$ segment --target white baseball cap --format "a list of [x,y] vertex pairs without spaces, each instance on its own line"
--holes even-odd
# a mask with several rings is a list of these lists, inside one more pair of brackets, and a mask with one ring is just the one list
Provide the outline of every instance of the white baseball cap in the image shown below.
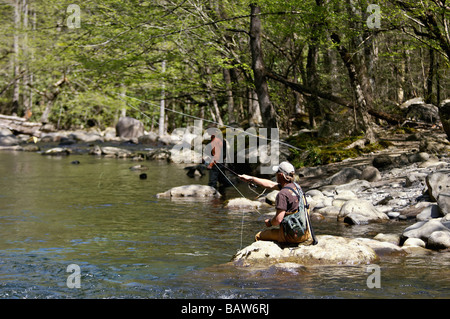
[[277,166],[273,166],[273,171],[276,172],[280,171],[285,174],[289,175],[290,174],[295,173],[295,169],[293,165],[286,161],[284,161]]

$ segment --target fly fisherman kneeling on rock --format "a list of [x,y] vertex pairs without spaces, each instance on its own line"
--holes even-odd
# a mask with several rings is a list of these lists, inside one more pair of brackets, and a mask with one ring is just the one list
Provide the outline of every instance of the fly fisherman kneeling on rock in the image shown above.
[[276,197],[276,215],[271,219],[266,219],[265,223],[267,227],[280,226],[279,228],[272,228],[264,230],[256,234],[255,239],[257,241],[261,240],[266,241],[275,241],[279,243],[306,243],[312,241],[313,245],[317,243],[309,221],[308,206],[305,198],[300,186],[294,182],[295,176],[295,168],[288,162],[282,162],[279,166],[273,167],[276,172],[276,182],[270,180],[247,175],[244,174],[239,176],[244,182],[250,182],[269,189],[276,190],[280,190]]

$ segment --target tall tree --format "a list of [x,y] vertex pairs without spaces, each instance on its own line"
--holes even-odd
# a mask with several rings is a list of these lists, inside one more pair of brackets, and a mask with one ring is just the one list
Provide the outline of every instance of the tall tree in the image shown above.
[[250,46],[252,57],[252,68],[253,70],[255,87],[261,111],[263,123],[266,128],[273,128],[277,127],[276,116],[269,94],[267,81],[264,64],[263,52],[261,42],[261,20],[260,18],[261,10],[259,6],[255,4],[250,4],[251,12],[250,35]]

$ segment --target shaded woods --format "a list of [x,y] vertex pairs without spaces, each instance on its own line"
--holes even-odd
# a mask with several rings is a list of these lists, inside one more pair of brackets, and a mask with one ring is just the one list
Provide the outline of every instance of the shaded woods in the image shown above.
[[[72,0],[3,0],[0,5],[1,24],[0,59],[0,114],[21,116],[33,122],[52,123],[56,129],[97,127],[101,129],[115,125],[119,117],[126,115],[142,120],[147,130],[159,131],[159,135],[193,123],[183,113],[227,125],[277,127],[287,134],[292,134],[303,128],[316,129],[325,136],[338,135],[342,138],[352,135],[365,136],[369,142],[377,141],[374,125],[401,124],[408,118],[401,106],[406,101],[420,96],[424,103],[439,106],[449,95],[450,36],[449,32],[450,6],[443,0],[416,1],[381,0],[374,4],[367,0],[250,1],[219,0],[87,1],[76,3]],[[325,130],[331,125],[334,131]]]

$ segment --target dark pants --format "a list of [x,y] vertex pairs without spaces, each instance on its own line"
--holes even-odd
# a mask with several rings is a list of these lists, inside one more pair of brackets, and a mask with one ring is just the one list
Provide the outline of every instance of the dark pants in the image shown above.
[[218,182],[220,186],[229,186],[229,183],[227,179],[224,175],[225,173],[224,168],[218,169],[216,165],[214,165],[209,172],[209,180],[208,185],[217,188],[217,186]]

